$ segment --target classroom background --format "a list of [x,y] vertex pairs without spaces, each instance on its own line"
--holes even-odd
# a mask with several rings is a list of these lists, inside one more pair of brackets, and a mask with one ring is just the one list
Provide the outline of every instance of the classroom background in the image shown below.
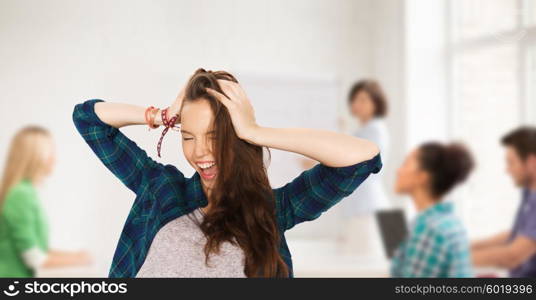
[[[57,167],[40,192],[50,222],[52,247],[89,250],[94,259],[92,266],[42,271],[38,276],[106,276],[119,235],[133,200],[133,194],[102,165],[80,137],[71,120],[74,105],[88,99],[99,98],[109,101],[165,107],[173,101],[181,86],[197,67],[229,71],[238,77],[252,101],[260,124],[275,127],[294,126],[326,128],[352,134],[359,125],[350,115],[347,105],[347,93],[354,82],[364,78],[374,78],[381,83],[389,99],[389,113],[386,120],[391,139],[390,155],[385,162],[382,179],[392,207],[402,207],[410,218],[413,211],[408,199],[395,195],[392,189],[396,171],[409,151],[422,142],[430,140],[458,140],[466,143],[475,155],[477,166],[469,181],[450,195],[473,240],[510,227],[521,195],[506,173],[500,137],[520,124],[536,124],[536,1],[526,0],[336,0],[248,1],[244,0],[156,1],[0,0],[0,75],[1,105],[0,157],[4,159],[12,133],[24,125],[39,124],[51,130],[57,144]],[[349,227],[342,216],[341,207],[336,206],[315,222],[301,224],[287,234],[297,277],[355,276],[364,277],[388,276],[388,264],[372,211],[360,226]],[[271,166],[280,165],[269,174],[272,185],[278,186],[295,177],[302,171],[299,157],[274,151]],[[161,162],[174,164],[190,177],[193,171],[183,157],[177,132],[166,138]],[[121,129],[155,158],[159,133],[140,126]]]

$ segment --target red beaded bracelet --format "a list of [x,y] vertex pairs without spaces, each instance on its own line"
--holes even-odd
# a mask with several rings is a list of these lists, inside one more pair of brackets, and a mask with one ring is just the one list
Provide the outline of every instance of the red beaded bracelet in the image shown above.
[[164,136],[166,135],[170,128],[179,128],[175,126],[176,120],[177,122],[178,116],[176,115],[172,117],[172,118],[168,120],[167,116],[168,108],[161,110],[161,114],[162,122],[165,127],[162,133],[158,143],[157,148],[158,157],[161,157],[161,147]]

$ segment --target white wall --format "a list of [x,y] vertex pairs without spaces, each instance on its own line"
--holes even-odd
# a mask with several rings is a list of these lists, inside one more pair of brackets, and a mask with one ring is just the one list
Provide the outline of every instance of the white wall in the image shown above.
[[[0,157],[4,157],[9,139],[15,130],[28,123],[36,123],[47,127],[54,133],[58,146],[59,158],[57,168],[42,194],[51,222],[52,246],[60,248],[86,248],[93,252],[105,271],[110,262],[116,242],[134,196],[100,164],[75,130],[71,120],[72,106],[86,99],[95,98],[144,105],[166,106],[173,100],[180,86],[197,67],[232,70],[239,76],[241,72],[258,72],[276,74],[298,74],[317,73],[337,77],[341,86],[341,110],[343,110],[346,91],[352,81],[373,73],[372,51],[373,1],[369,0],[219,1],[53,1],[3,0],[0,4],[0,86],[2,93],[0,116],[4,123],[0,135]],[[124,132],[156,158],[157,132],[147,132],[146,128],[126,128]],[[183,159],[175,136],[169,134],[165,141],[164,162],[177,164],[189,176],[192,172]],[[399,89],[398,83],[387,83],[395,89]]]
[[424,1],[420,0],[407,0],[404,12],[408,21],[406,25],[406,55],[404,60],[406,64],[405,80],[407,104],[408,146],[414,147],[428,140],[444,140],[448,137],[449,99],[449,92],[447,84],[447,76],[449,71],[446,53],[447,31],[447,3],[443,0]]
[[383,170],[385,182],[389,195],[394,205],[400,205],[400,199],[393,191],[393,187],[396,176],[396,169],[401,163],[405,157],[405,153],[408,147],[407,142],[408,135],[407,130],[407,100],[405,75],[406,69],[405,59],[407,51],[406,44],[406,17],[404,13],[405,1],[393,0],[378,0],[373,2],[372,13],[373,11],[372,42],[371,60],[372,64],[370,76],[380,81],[389,99],[389,110],[387,121],[391,139],[391,147],[390,156],[386,162]]

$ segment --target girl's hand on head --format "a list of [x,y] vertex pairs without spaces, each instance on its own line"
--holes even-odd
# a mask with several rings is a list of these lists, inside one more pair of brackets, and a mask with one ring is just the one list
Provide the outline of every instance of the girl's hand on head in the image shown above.
[[[172,104],[169,108],[169,115],[167,116],[172,116],[179,115],[181,109],[185,94],[185,86],[183,86],[179,92],[179,93],[176,98]],[[180,116],[177,121],[177,123],[180,123]]]
[[254,135],[255,130],[259,127],[256,122],[253,108],[245,92],[239,84],[231,81],[223,80],[217,80],[224,94],[212,89],[207,88],[207,92],[220,101],[228,110],[231,117],[234,128],[239,138],[250,141]]

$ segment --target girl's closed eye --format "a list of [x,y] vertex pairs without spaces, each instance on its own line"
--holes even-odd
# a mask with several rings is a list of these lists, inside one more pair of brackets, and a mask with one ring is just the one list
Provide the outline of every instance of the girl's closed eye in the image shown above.
[[183,140],[186,141],[193,140],[193,138],[191,137],[183,137]]

